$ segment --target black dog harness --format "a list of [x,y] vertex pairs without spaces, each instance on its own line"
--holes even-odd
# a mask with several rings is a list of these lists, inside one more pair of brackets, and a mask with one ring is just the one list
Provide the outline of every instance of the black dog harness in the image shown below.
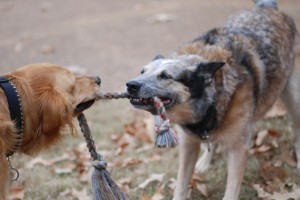
[[[0,78],[0,87],[2,88],[6,95],[9,107],[10,115],[12,121],[14,121],[17,131],[18,129],[17,134],[18,134],[17,139],[21,141],[15,146],[17,150],[20,146],[23,133],[24,126],[24,122],[22,109],[19,95],[17,90],[16,89],[15,85],[6,78],[2,76]],[[9,152],[5,155],[8,157],[11,156],[16,152]]]
[[16,173],[16,177],[11,180],[13,181],[17,180],[19,176],[19,172],[11,166],[10,159],[11,156],[15,154],[16,151],[20,148],[22,141],[23,134],[24,128],[24,121],[21,103],[19,95],[17,90],[16,89],[15,85],[6,78],[2,76],[0,76],[0,86],[3,90],[5,93],[9,107],[10,115],[12,121],[14,121],[17,130],[17,136],[18,142],[15,146],[15,150],[12,152],[7,152],[6,154],[8,162],[10,169]]
[[186,124],[184,127],[191,131],[194,134],[198,136],[203,140],[206,140],[207,138],[208,132],[216,128],[217,126],[216,109],[214,104],[210,105],[212,106],[209,106],[206,112],[206,113],[201,121],[194,124]]
[[190,132],[199,137],[200,137],[200,139],[207,142],[208,151],[210,151],[210,141],[209,132],[217,127],[217,120],[216,113],[216,109],[214,104],[210,105],[212,106],[209,106],[202,120],[203,121],[198,122],[194,124],[187,124],[183,126],[190,131]]

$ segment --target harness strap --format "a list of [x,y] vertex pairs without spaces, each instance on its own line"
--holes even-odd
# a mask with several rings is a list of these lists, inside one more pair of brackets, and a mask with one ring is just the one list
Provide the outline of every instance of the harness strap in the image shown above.
[[[19,95],[14,84],[7,79],[6,77],[0,76],[0,87],[2,88],[6,95],[10,113],[11,120],[15,122],[15,125],[17,129],[18,139],[22,140],[22,136],[24,125],[23,114],[21,104]],[[8,157],[13,155],[15,153],[13,152],[8,152],[6,156]],[[16,145],[16,148],[20,147],[21,143],[20,143]]]
[[216,114],[216,109],[214,104],[213,104],[207,109],[206,113],[201,121],[193,124],[187,124],[183,126],[186,128],[194,134],[198,136],[203,140],[205,140],[209,139],[209,132],[214,129],[218,126]]

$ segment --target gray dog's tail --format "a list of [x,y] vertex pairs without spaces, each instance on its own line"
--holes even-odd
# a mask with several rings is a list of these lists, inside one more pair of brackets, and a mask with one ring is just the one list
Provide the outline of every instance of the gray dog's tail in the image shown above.
[[272,8],[277,9],[277,0],[254,0],[256,6],[264,8]]

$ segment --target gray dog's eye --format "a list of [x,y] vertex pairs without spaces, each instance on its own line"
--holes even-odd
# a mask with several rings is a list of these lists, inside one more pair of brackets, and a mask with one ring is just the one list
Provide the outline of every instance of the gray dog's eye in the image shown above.
[[143,68],[140,73],[143,74],[144,74],[145,70]]
[[170,75],[165,71],[161,72],[162,73],[158,76],[162,79],[166,79],[164,80],[168,79],[172,79],[172,76]]
[[206,86],[207,85],[211,83],[212,82],[212,78],[206,78],[205,81]]

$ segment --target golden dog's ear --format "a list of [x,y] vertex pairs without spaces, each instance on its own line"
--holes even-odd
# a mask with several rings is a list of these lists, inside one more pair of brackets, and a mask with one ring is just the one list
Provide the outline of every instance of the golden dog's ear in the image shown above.
[[40,130],[43,134],[47,134],[47,136],[55,135],[68,125],[70,128],[72,133],[74,132],[75,128],[73,121],[73,110],[71,106],[71,101],[68,94],[63,91],[60,91],[50,86],[44,86],[39,88],[37,95],[37,99],[38,113],[41,120]]

